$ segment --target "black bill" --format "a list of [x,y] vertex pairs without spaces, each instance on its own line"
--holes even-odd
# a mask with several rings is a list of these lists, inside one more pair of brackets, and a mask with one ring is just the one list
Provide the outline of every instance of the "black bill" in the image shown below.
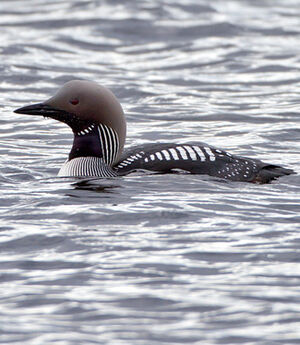
[[40,104],[35,104],[19,108],[13,111],[16,113],[20,114],[37,115],[48,117],[51,117],[57,119],[57,117],[63,113],[65,112],[55,108],[51,106],[43,103],[38,103]]

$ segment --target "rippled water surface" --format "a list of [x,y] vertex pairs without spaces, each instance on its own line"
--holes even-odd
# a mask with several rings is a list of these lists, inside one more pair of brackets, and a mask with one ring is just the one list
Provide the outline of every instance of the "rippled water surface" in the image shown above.
[[57,171],[67,156],[72,142],[71,131],[61,123],[12,113],[17,107],[46,100],[66,81],[77,78],[93,80],[110,88],[122,103],[128,122],[127,145],[155,142],[179,142],[201,141],[236,154],[249,156],[291,168],[299,173],[300,65],[300,2],[296,0],[218,1],[201,0],[71,1],[38,0],[16,1],[0,0],[0,72],[1,76],[0,91],[0,181],[1,187],[0,342],[6,344],[107,344],[111,345],[218,344],[300,344],[300,175],[287,176],[267,185],[225,182],[210,177],[185,174],[167,175],[133,174],[123,178],[92,180],[61,179],[56,177]]

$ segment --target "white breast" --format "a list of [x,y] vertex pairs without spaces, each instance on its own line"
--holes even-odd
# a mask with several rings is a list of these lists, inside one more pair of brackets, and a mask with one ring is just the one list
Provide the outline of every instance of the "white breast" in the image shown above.
[[104,162],[102,158],[94,157],[78,157],[71,160],[66,161],[59,171],[58,176],[61,177],[113,177],[118,175]]

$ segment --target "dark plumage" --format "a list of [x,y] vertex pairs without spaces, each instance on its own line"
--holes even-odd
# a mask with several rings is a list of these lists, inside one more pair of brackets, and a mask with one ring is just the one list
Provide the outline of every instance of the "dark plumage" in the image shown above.
[[166,173],[170,173],[179,169],[195,174],[204,174],[234,181],[239,181],[259,183],[267,183],[279,177],[294,173],[293,170],[270,164],[254,159],[232,155],[225,151],[210,146],[203,143],[197,143],[178,145],[170,143],[164,144],[150,144],[128,149],[123,155],[120,160],[116,165],[118,174],[124,175],[133,170],[137,170],[142,169]]
[[259,160],[232,155],[227,152],[210,146],[204,143],[182,144],[164,143],[151,144],[131,148],[123,154],[123,148],[126,135],[126,123],[122,107],[112,92],[104,87],[92,82],[76,80],[67,83],[51,98],[45,102],[28,106],[15,110],[16,113],[45,116],[63,122],[70,126],[74,135],[73,145],[68,159],[59,171],[59,176],[95,177],[108,177],[125,175],[133,171],[142,169],[164,173],[170,173],[181,170],[196,174],[204,174],[233,181],[239,181],[259,183],[267,183],[279,177],[295,173],[290,169],[286,169],[276,165],[265,163]]

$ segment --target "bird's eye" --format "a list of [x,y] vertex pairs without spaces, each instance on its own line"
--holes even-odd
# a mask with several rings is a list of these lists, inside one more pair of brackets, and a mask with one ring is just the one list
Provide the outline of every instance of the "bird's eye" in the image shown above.
[[72,98],[71,100],[70,98],[70,103],[73,105],[77,105],[79,103],[79,99],[77,98]]

